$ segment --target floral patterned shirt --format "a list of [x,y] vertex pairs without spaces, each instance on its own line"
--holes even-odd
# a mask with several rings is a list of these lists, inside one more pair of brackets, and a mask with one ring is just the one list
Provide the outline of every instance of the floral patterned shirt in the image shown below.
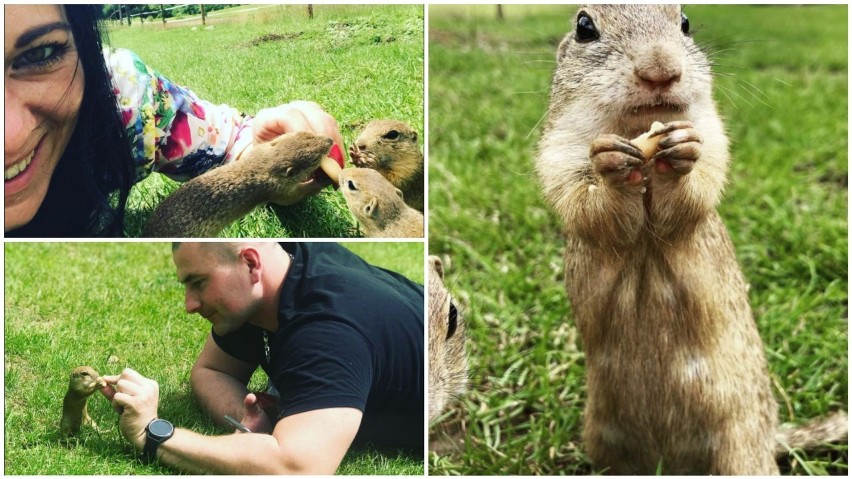
[[226,105],[216,105],[199,99],[192,91],[176,85],[146,65],[132,51],[106,47],[103,51],[112,81],[133,155],[137,181],[144,179],[153,171],[162,173],[177,181],[184,181],[211,169],[231,161],[252,142],[251,118]]

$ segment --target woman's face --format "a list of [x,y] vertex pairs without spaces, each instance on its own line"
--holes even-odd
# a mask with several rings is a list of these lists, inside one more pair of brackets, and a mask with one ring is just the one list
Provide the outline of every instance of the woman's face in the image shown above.
[[72,33],[63,9],[56,5],[5,5],[4,75],[5,85],[5,141],[4,145],[5,195],[5,231],[25,225],[34,217],[44,199],[54,170],[67,145],[75,126],[82,100],[84,79]]

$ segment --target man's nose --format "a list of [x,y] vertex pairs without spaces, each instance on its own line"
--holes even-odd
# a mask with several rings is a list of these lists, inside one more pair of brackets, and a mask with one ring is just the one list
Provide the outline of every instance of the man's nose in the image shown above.
[[185,294],[185,307],[186,311],[190,314],[197,313],[201,306],[201,302],[196,295],[187,291]]

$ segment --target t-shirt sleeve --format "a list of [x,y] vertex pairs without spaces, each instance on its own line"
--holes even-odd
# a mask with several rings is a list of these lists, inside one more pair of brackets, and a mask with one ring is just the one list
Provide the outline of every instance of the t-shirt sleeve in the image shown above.
[[334,320],[315,319],[303,322],[287,336],[286,343],[279,349],[273,382],[281,395],[279,417],[287,416],[313,410],[336,407],[351,407],[364,411],[371,387],[373,374],[372,348],[368,339],[348,324]]
[[251,118],[226,105],[218,105],[199,99],[191,90],[177,85],[145,64],[131,50],[107,48],[103,51],[112,79],[112,83],[133,155],[137,181],[141,181],[152,171],[160,172],[178,181],[184,181],[233,160],[252,142]]

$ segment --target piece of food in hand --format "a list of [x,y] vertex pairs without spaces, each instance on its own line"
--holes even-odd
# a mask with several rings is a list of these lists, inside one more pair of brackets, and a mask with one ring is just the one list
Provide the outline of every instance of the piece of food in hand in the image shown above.
[[333,144],[327,156],[321,159],[319,167],[314,176],[318,179],[324,174],[332,181],[333,188],[337,189],[339,186],[339,174],[345,164],[345,160],[339,145]]
[[658,144],[663,135],[657,135],[652,137],[651,135],[663,128],[664,124],[660,122],[654,122],[648,132],[644,133],[638,137],[631,140],[631,142],[641,150],[646,162],[650,161],[650,160],[658,150]]

